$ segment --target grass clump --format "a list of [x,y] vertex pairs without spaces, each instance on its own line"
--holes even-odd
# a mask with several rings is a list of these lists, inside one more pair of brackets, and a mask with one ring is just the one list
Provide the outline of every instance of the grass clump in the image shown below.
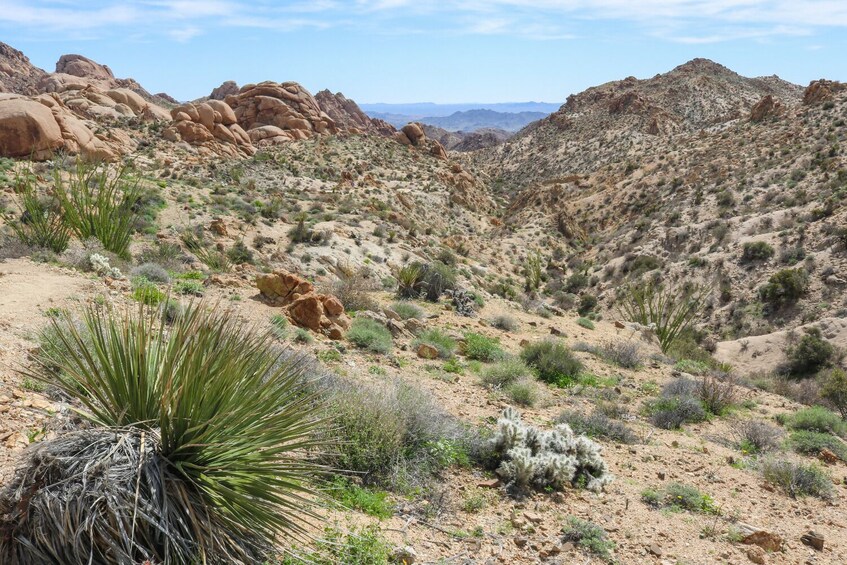
[[391,305],[391,309],[400,316],[402,320],[417,319],[424,319],[425,314],[421,308],[410,302],[404,301],[397,301]]
[[149,306],[156,306],[166,299],[166,294],[158,288],[155,283],[143,277],[137,277],[132,280],[133,291],[132,295],[134,300],[142,304]]
[[511,332],[515,331],[519,328],[519,324],[516,319],[508,315],[502,314],[494,317],[491,321],[491,325],[496,328],[505,331],[509,331]]
[[787,418],[786,424],[789,428],[796,431],[808,431],[833,434],[844,437],[847,433],[847,423],[842,420],[833,412],[821,406],[814,406],[799,410]]
[[612,555],[615,545],[613,541],[609,539],[607,534],[603,528],[591,522],[573,516],[569,516],[562,532],[564,542],[571,542],[597,556],[601,559],[608,562],[613,561]]
[[462,345],[462,349],[464,354],[468,359],[489,362],[497,361],[504,358],[505,353],[500,346],[499,339],[488,337],[477,333],[469,332],[464,335],[464,341]]
[[356,318],[353,321],[347,333],[347,339],[356,346],[377,353],[385,354],[390,352],[393,346],[392,336],[389,330],[380,323],[370,319],[364,318]]
[[577,324],[582,327],[590,330],[594,330],[595,328],[593,321],[587,318],[583,317],[579,317],[577,320]]
[[748,420],[739,422],[732,427],[732,431],[735,441],[736,447],[746,454],[752,454],[754,455],[774,451],[778,449],[782,438],[782,432],[777,428],[761,420]]
[[782,459],[771,458],[763,461],[761,465],[761,471],[765,480],[774,485],[779,487],[792,498],[811,496],[826,499],[831,499],[834,493],[832,480],[820,467],[814,464],[808,464]]
[[346,477],[337,477],[330,483],[328,492],[330,496],[347,508],[358,510],[366,514],[382,519],[390,518],[393,514],[393,509],[388,499],[388,493],[384,491],[371,489],[366,487],[359,486]]
[[322,538],[316,542],[314,549],[303,551],[291,550],[283,559],[281,565],[299,565],[306,563],[317,565],[335,565],[339,564],[352,565],[388,565],[390,556],[390,546],[387,541],[382,538],[376,524],[357,531],[351,531],[345,535],[337,529],[331,528],[326,529]]
[[804,430],[792,432],[789,437],[789,443],[793,450],[802,454],[817,456],[825,449],[832,453],[837,457],[843,461],[847,461],[847,445],[838,438],[828,433],[823,433]]
[[421,332],[413,343],[413,347],[417,347],[423,344],[432,347],[438,351],[438,357],[442,359],[448,359],[453,356],[457,346],[456,340],[438,329],[435,328]]
[[639,442],[636,434],[626,425],[611,418],[596,409],[592,414],[588,415],[573,411],[563,411],[556,419],[556,423],[567,423],[575,433],[595,438],[604,438],[618,443],[631,444]]
[[320,445],[314,433],[322,424],[315,416],[319,401],[302,385],[308,367],[301,358],[274,347],[272,340],[222,310],[195,303],[166,328],[161,316],[153,308],[119,314],[107,308],[92,306],[83,311],[80,323],[65,317],[51,321],[50,342],[44,343],[28,376],[44,380],[77,402],[82,416],[94,426],[40,443],[0,495],[0,562],[40,563],[44,554],[61,563],[136,563],[148,560],[163,563],[192,563],[201,555],[209,562],[260,562],[272,556],[278,536],[305,532],[305,523],[316,516],[310,508],[317,493],[307,485],[320,469],[301,454]]
[[170,282],[170,277],[167,271],[161,266],[155,263],[147,262],[149,263],[144,263],[132,269],[130,276],[134,278],[137,277],[142,277],[152,282],[166,284]]
[[176,294],[188,296],[201,297],[205,294],[205,286],[201,281],[190,279],[184,279],[175,281],[172,287],[173,292]]
[[515,404],[524,407],[533,407],[541,401],[544,397],[543,392],[536,381],[528,379],[521,379],[511,383],[503,389],[508,398]]
[[642,492],[642,501],[651,506],[659,508],[666,508],[672,511],[689,511],[708,514],[720,514],[719,510],[711,496],[700,492],[697,488],[679,483],[671,483],[660,489],[648,489]]
[[534,374],[533,370],[519,358],[510,357],[485,368],[483,371],[481,379],[484,385],[494,388],[504,388],[518,381],[533,378]]
[[574,357],[570,349],[561,342],[549,340],[543,340],[526,346],[521,353],[521,358],[528,365],[537,371],[539,379],[547,383],[563,387],[567,387],[576,382],[584,367],[580,361]]
[[708,417],[700,400],[694,396],[697,384],[688,379],[680,379],[665,386],[660,397],[649,401],[645,405],[646,411],[654,425],[663,429],[679,429],[683,424],[703,421]]

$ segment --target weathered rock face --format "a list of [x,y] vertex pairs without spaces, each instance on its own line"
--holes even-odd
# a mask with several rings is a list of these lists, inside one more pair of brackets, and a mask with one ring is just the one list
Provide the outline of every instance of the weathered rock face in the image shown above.
[[833,81],[821,79],[811,82],[804,92],[803,99],[803,105],[811,105],[820,103],[832,99],[834,94],[843,90],[847,89],[847,83],[841,83],[837,81]]
[[228,96],[238,94],[239,88],[236,82],[231,80],[223,82],[220,86],[213,89],[209,96],[209,99],[216,100],[224,100]]
[[334,120],[321,110],[315,98],[304,88],[296,82],[277,83],[273,82],[264,82],[257,85],[244,85],[237,95],[227,96],[226,101],[233,109],[239,125],[247,132],[253,143],[260,146],[275,144],[304,139],[323,134],[335,134],[339,131]]
[[390,124],[380,119],[373,119],[366,115],[353,100],[347,98],[341,93],[332,94],[329,90],[322,90],[315,95],[315,99],[321,109],[333,120],[340,131],[353,134],[364,133],[382,135],[388,137],[392,136],[397,130]]
[[109,80],[115,78],[111,70],[106,66],[98,63],[81,55],[75,54],[67,54],[61,56],[57,62],[55,72],[80,77],[101,80]]
[[483,211],[489,211],[494,207],[494,203],[482,182],[468,172],[464,170],[460,164],[454,163],[451,168],[449,173],[440,174],[439,178],[452,189],[452,193],[451,198],[453,202],[471,209]]
[[402,145],[411,146],[428,152],[432,155],[443,160],[447,160],[447,153],[443,146],[438,141],[427,138],[422,124],[416,122],[412,122],[403,127],[401,131],[397,132],[393,135],[393,139]]
[[217,100],[209,100],[198,104],[191,103],[175,107],[170,112],[174,123],[163,131],[162,135],[164,139],[175,142],[184,141],[192,145],[201,147],[211,154],[231,156],[250,156],[256,152],[247,133],[239,126],[232,108],[224,102]]
[[21,52],[0,41],[0,92],[7,92],[28,95],[34,95],[38,93],[38,85],[47,72],[32,65],[27,57]]
[[95,135],[90,126],[74,114],[57,94],[39,96],[33,99],[12,95],[0,101],[0,155],[14,157],[30,157],[36,160],[43,160],[52,157],[54,151],[61,149],[71,154],[77,154],[89,159],[112,161],[135,148],[135,144],[129,137],[117,131],[112,131],[104,136]]
[[289,320],[295,325],[326,335],[334,340],[341,339],[344,331],[349,327],[349,319],[346,315],[342,304],[336,297],[317,293],[312,284],[296,275],[280,269],[270,274],[259,275],[255,281],[262,296],[271,303],[282,307]]
[[783,110],[783,106],[779,101],[774,99],[772,95],[767,95],[751,109],[750,117],[750,121],[755,122],[761,122],[768,118],[774,117],[780,115]]

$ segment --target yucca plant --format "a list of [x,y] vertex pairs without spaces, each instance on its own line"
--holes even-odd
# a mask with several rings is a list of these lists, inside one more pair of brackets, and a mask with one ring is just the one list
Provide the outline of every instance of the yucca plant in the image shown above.
[[270,334],[256,332],[228,312],[194,303],[168,325],[151,307],[120,315],[106,308],[88,307],[76,323],[67,316],[54,320],[32,369],[24,373],[55,386],[77,402],[79,412],[94,428],[39,444],[12,484],[0,494],[0,562],[41,563],[255,563],[267,558],[277,536],[303,534],[317,496],[310,482],[322,470],[306,456],[319,446],[320,404],[305,377],[311,365],[303,358],[276,347]]
[[102,243],[105,249],[125,259],[129,259],[129,247],[138,215],[135,209],[141,198],[141,192],[137,180],[130,179],[127,167],[113,168],[108,166],[88,163],[80,160],[65,179],[61,171],[57,170],[53,181],[55,192],[61,206],[64,222],[80,240],[96,238]]
[[202,239],[190,232],[186,232],[182,238],[183,242],[194,255],[203,263],[213,271],[218,272],[229,272],[232,267],[232,263],[226,254],[218,250],[207,247]]
[[398,285],[397,294],[399,298],[419,298],[424,289],[422,278],[424,273],[422,265],[416,261],[400,268],[396,273],[396,277]]
[[53,202],[42,200],[39,196],[35,187],[33,178],[28,174],[18,175],[17,182],[21,199],[20,204],[21,218],[9,224],[20,241],[26,245],[48,249],[56,253],[61,253],[68,247],[70,233],[62,218],[58,205]]
[[666,286],[655,281],[643,281],[624,287],[619,304],[620,313],[630,321],[646,326],[655,325],[655,332],[663,352],[667,352],[678,337],[691,327],[702,310],[710,293],[710,287],[703,285],[687,285],[681,288]]

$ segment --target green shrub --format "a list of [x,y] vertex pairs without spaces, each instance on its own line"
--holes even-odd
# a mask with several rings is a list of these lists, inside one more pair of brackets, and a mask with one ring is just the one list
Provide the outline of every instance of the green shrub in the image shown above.
[[[60,389],[80,406],[78,413],[95,426],[40,443],[22,471],[0,496],[1,561],[41,562],[45,554],[61,563],[106,562],[136,563],[145,558],[162,563],[190,563],[202,554],[211,562],[263,562],[275,548],[279,536],[290,532],[305,533],[304,520],[317,517],[307,501],[316,495],[308,485],[319,470],[302,454],[317,447],[314,434],[320,423],[315,417],[318,400],[301,386],[309,369],[301,360],[274,347],[268,336],[255,334],[229,313],[200,304],[188,307],[165,332],[158,312],[150,308],[119,315],[99,305],[86,308],[78,325],[66,317],[51,320],[51,343],[42,344],[30,375]],[[24,505],[14,492],[28,492]],[[107,492],[110,504],[98,504]]]
[[577,308],[577,311],[580,316],[586,316],[592,312],[597,307],[598,301],[595,295],[589,294],[582,294],[580,298],[579,304]]
[[595,326],[593,322],[589,319],[584,317],[581,317],[577,319],[577,324],[582,327],[590,330],[594,330]]
[[419,345],[424,344],[434,348],[438,351],[438,358],[447,359],[453,356],[457,346],[456,340],[437,329],[424,330],[413,343],[413,347],[417,348]]
[[674,369],[678,371],[687,373],[696,376],[707,374],[710,369],[706,363],[699,361],[688,359],[682,359],[674,365]]
[[569,348],[559,341],[543,340],[526,346],[521,353],[521,357],[526,364],[536,369],[539,377],[542,381],[562,387],[568,386],[574,383],[583,369],[583,364],[575,358]]
[[781,488],[787,494],[793,498],[808,496],[813,496],[825,499],[831,499],[834,494],[834,490],[831,478],[815,464],[808,465],[800,462],[772,458],[764,460],[761,464],[761,469],[764,479],[770,483]]
[[537,382],[533,379],[523,378],[512,382],[505,387],[504,391],[509,399],[514,403],[523,407],[534,407],[539,401],[543,395]]
[[836,348],[824,338],[819,328],[807,328],[805,333],[796,345],[788,347],[786,354],[788,361],[788,370],[792,376],[804,377],[814,373],[830,365],[836,354]]
[[232,247],[227,250],[226,254],[229,261],[235,264],[254,264],[254,254],[246,245],[243,240],[238,240]]
[[499,339],[487,337],[483,335],[471,332],[464,334],[463,353],[468,359],[489,362],[496,361],[504,358],[505,352],[500,348]]
[[375,352],[384,354],[391,351],[393,344],[392,336],[389,330],[380,323],[370,319],[364,318],[356,318],[353,321],[347,333],[347,339],[352,343],[361,348]]
[[399,301],[391,304],[391,309],[400,316],[403,320],[416,319],[424,319],[425,314],[421,308],[412,303],[403,301]]
[[759,288],[759,295],[761,300],[776,308],[780,308],[793,303],[806,294],[809,283],[809,276],[805,269],[799,268],[797,269],[784,269],[776,273],[770,277],[768,283]]
[[487,386],[497,388],[505,388],[514,383],[523,379],[529,379],[534,378],[534,374],[531,368],[518,358],[510,357],[485,368],[482,374],[482,382]]
[[144,263],[133,269],[130,274],[133,277],[142,277],[153,282],[166,284],[170,282],[170,277],[167,271],[161,266],[155,263]]
[[595,555],[607,562],[612,562],[612,552],[615,548],[615,544],[608,536],[603,528],[589,521],[586,521],[573,516],[569,516],[566,524],[563,528],[563,541],[573,543]]
[[456,285],[456,274],[453,268],[439,261],[435,261],[423,266],[421,280],[426,299],[432,301],[437,301],[445,291],[455,289]]
[[133,292],[132,296],[135,300],[145,305],[152,306],[156,306],[166,298],[166,294],[159,289],[156,284],[143,277],[137,277],[132,280]]
[[418,262],[414,262],[404,266],[397,272],[396,277],[398,285],[397,294],[399,298],[410,299],[419,298],[423,291],[423,282],[422,284],[423,269],[422,264]]
[[707,415],[700,400],[694,397],[693,393],[674,394],[663,391],[663,396],[649,401],[644,405],[652,423],[656,426],[663,429],[679,429],[683,424],[699,422],[706,419]]
[[175,294],[202,297],[205,293],[205,286],[201,281],[189,279],[182,280],[178,280],[173,284],[172,289]]
[[115,170],[111,167],[85,163],[79,159],[66,180],[58,168],[54,174],[53,181],[54,191],[62,210],[63,220],[73,233],[82,241],[95,237],[102,243],[105,249],[124,259],[129,259],[129,246],[138,218],[137,209],[142,193],[137,180],[130,179],[128,168],[123,166]]
[[732,426],[733,434],[735,438],[737,447],[745,453],[754,454],[758,454],[776,450],[779,446],[782,438],[782,432],[777,428],[765,422],[758,420],[747,420],[737,423]]
[[325,529],[323,537],[315,543],[315,547],[311,550],[291,550],[282,561],[281,565],[300,565],[307,563],[314,565],[389,565],[391,547],[382,537],[377,526],[373,525],[357,531],[355,530],[345,534],[334,528]]
[[804,454],[817,456],[823,449],[827,449],[843,461],[847,461],[847,445],[842,441],[836,437],[828,433],[823,433],[803,430],[792,432],[789,438],[789,442],[794,451]]
[[847,372],[841,369],[835,368],[823,375],[822,380],[821,397],[830,403],[841,415],[842,419],[847,419]]
[[775,252],[773,247],[765,241],[757,241],[744,243],[741,260],[744,263],[756,261],[765,261],[774,256]]
[[699,285],[685,285],[680,288],[670,287],[651,281],[628,286],[623,289],[619,305],[622,315],[630,321],[638,323],[645,327],[653,326],[663,352],[667,353],[677,339],[684,335],[690,329],[704,307],[710,292],[710,288]]
[[709,495],[701,493],[697,488],[679,483],[671,483],[661,489],[657,490],[649,489],[642,492],[642,500],[650,506],[667,508],[673,511],[681,511],[686,510],[694,512],[710,514],[719,514],[720,510]]
[[793,430],[803,430],[824,433],[830,433],[842,436],[847,435],[847,423],[842,420],[835,414],[826,408],[819,406],[815,406],[802,409],[789,416],[786,422],[787,426]]
[[336,477],[330,484],[328,490],[329,495],[347,508],[358,510],[366,514],[382,519],[390,518],[393,514],[393,509],[388,499],[388,492],[358,486],[345,477]]

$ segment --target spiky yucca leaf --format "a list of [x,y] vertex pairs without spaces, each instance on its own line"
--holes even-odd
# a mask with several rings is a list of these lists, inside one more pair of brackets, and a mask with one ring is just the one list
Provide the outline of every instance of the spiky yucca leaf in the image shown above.
[[82,405],[81,414],[99,427],[144,429],[156,434],[160,456],[194,489],[219,520],[230,525],[233,533],[249,532],[270,541],[279,533],[304,533],[304,522],[316,515],[310,510],[315,494],[308,483],[320,469],[302,455],[319,445],[314,433],[321,422],[315,417],[318,400],[308,392],[304,377],[309,368],[305,359],[278,349],[270,335],[254,331],[229,312],[194,303],[168,327],[154,309],[146,308],[120,315],[106,308],[88,307],[77,325],[68,317],[52,320],[53,327],[37,361],[39,369],[29,373],[59,387]]

